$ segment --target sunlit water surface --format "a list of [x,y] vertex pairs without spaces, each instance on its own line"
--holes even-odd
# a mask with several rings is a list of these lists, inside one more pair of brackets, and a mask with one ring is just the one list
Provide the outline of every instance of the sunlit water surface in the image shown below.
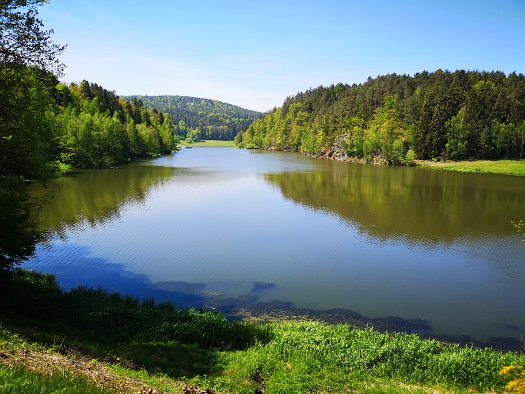
[[48,233],[47,243],[38,246],[36,254],[24,267],[55,274],[64,288],[82,285],[170,301],[182,306],[254,306],[266,303],[313,310],[346,309],[370,318],[391,317],[424,322],[425,333],[452,336],[468,335],[476,338],[525,336],[525,249],[510,222],[525,218],[525,179],[520,177],[444,172],[419,168],[381,167],[311,159],[298,154],[207,147],[186,149],[172,155],[115,169],[87,171],[52,181],[46,188],[36,187],[33,193],[50,197],[43,216],[43,227]]

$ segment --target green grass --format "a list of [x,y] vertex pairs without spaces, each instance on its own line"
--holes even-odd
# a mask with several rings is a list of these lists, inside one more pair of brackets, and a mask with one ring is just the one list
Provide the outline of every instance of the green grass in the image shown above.
[[51,375],[45,375],[30,371],[23,367],[12,368],[0,365],[0,393],[7,394],[36,394],[49,393],[72,394],[82,393],[89,394],[105,394],[110,393],[110,391],[98,388],[90,384],[86,379],[64,372]]
[[[12,274],[12,286],[8,292],[10,311],[1,321],[6,330],[0,330],[0,352],[33,345],[60,350],[73,348],[87,357],[110,363],[109,368],[120,376],[138,379],[159,390],[176,391],[187,385],[194,385],[217,392],[248,393],[360,392],[364,393],[455,392],[502,390],[506,383],[498,373],[502,366],[519,363],[519,354],[447,344],[402,333],[381,333],[371,329],[359,330],[343,325],[330,325],[313,322],[284,322],[262,325],[230,321],[217,312],[176,309],[172,304],[158,304],[96,290],[81,288],[66,292],[59,289],[52,276],[17,270]],[[4,372],[4,381],[13,382],[19,379]],[[18,343],[12,337],[23,338]]]
[[512,354],[503,354],[485,349],[463,348],[458,345],[443,344],[433,340],[423,340],[414,335],[400,334],[383,334],[372,329],[360,330],[350,330],[344,325],[329,326],[313,322],[305,323],[286,323],[275,326],[274,338],[267,344],[258,344],[243,352],[238,352],[232,355],[228,365],[229,370],[236,371],[234,376],[249,381],[263,381],[268,392],[304,392],[326,390],[338,391],[359,387],[371,381],[387,382],[391,385],[395,382],[414,385],[466,389],[472,387],[484,392],[502,386],[498,372],[502,366],[516,361],[516,356]]
[[180,147],[181,146],[198,147],[204,146],[213,147],[234,147],[234,141],[214,140],[202,140],[202,141],[191,143],[184,141],[179,142]]
[[521,176],[525,176],[525,160],[498,160],[496,161],[469,161],[447,162],[442,162],[420,161],[417,164],[421,166],[442,169],[452,171],[482,173],[489,173],[510,175]]

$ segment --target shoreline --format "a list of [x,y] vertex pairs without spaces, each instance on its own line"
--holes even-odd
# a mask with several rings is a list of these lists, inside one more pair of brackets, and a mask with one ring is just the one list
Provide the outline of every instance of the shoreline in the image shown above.
[[190,143],[183,141],[179,141],[177,145],[177,149],[188,147],[190,148],[195,147],[235,147],[234,141],[232,140],[201,140],[203,141],[199,141],[191,143]]
[[[525,176],[525,159],[513,159],[483,160],[470,160],[456,161],[448,160],[444,161],[418,160],[409,163],[399,164],[393,164],[392,166],[409,166],[468,173],[491,174],[518,176]],[[324,159],[352,163],[390,166],[380,158],[375,159],[371,163],[362,158],[347,155],[345,151],[338,147],[332,148],[316,153],[311,153],[294,151],[311,158]],[[261,150],[288,152],[293,152],[289,150],[279,150],[274,147]]]
[[[407,385],[419,392],[433,392],[462,393],[472,389],[478,392],[502,391],[505,383],[499,371],[519,363],[519,352],[479,348],[471,344],[461,345],[436,338],[426,338],[412,334],[379,331],[369,326],[361,328],[312,320],[281,320],[268,323],[227,319],[223,312],[201,309],[179,309],[169,303],[158,303],[151,299],[140,300],[136,298],[82,287],[66,291],[59,287],[53,275],[36,273],[19,269],[11,272],[9,286],[0,287],[7,297],[0,314],[0,382],[14,383],[13,370],[17,371],[21,381],[38,381],[42,387],[75,387],[96,386],[111,392],[127,392],[143,387],[140,392],[182,392],[194,393],[223,392],[318,392],[321,387],[324,392],[377,392],[391,393],[414,392]],[[56,372],[54,365],[69,372],[60,380],[49,380]],[[80,389],[75,392],[99,393]],[[296,381],[302,382],[298,391]]]
[[[261,302],[255,297],[245,296],[245,297],[221,299],[211,295],[189,292],[174,292],[175,299],[170,297],[161,299],[154,296],[142,297],[133,294],[105,290],[99,287],[82,286],[70,288],[64,288],[57,283],[55,274],[38,272],[17,267],[15,276],[39,278],[37,281],[51,281],[55,290],[59,294],[75,293],[80,289],[84,289],[89,292],[95,292],[99,291],[122,298],[128,298],[135,299],[139,304],[150,301],[157,304],[169,304],[174,308],[183,312],[194,310],[219,314],[232,323],[236,322],[248,324],[254,324],[258,326],[292,322],[315,322],[331,326],[346,325],[351,330],[361,330],[372,329],[382,333],[416,335],[422,339],[432,339],[445,343],[458,345],[462,347],[473,347],[481,349],[491,348],[495,350],[506,352],[523,352],[523,341],[520,336],[493,336],[482,339],[474,337],[468,334],[450,335],[434,332],[432,322],[421,318],[406,318],[398,316],[388,315],[377,317],[371,317],[350,309],[339,308],[323,309],[317,309],[305,307],[298,307],[291,302],[276,300],[269,302]],[[194,295],[200,298],[197,302],[188,304],[178,302],[176,296],[188,297]],[[2,303],[0,303],[0,323],[2,315]]]
[[416,161],[416,166],[449,171],[472,173],[495,174],[517,176],[525,176],[525,159],[516,160],[502,159],[493,161],[487,160],[459,161],[431,162],[433,161]]
[[470,347],[482,349],[492,349],[505,352],[521,352],[523,348],[523,343],[520,339],[511,337],[490,337],[486,340],[481,340],[467,335],[455,336],[433,333],[430,323],[422,319],[406,319],[394,316],[372,318],[350,310],[341,309],[319,310],[304,308],[299,308],[283,303],[276,304],[266,303],[245,307],[241,307],[228,311],[216,308],[230,318],[237,318],[244,322],[259,324],[275,324],[283,322],[317,322],[329,325],[347,325],[350,329],[363,330],[370,328],[382,333],[414,334],[423,339],[437,340],[446,344],[455,344],[465,348]]

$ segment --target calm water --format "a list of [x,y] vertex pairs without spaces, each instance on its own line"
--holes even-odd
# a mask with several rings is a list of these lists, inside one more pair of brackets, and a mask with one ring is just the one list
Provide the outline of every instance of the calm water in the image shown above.
[[380,167],[311,159],[298,154],[240,150],[228,148],[193,148],[143,163],[124,166],[117,169],[88,171],[53,181],[44,189],[34,189],[35,194],[51,196],[43,217],[43,227],[48,233],[48,241],[37,248],[37,253],[24,266],[56,274],[60,283],[67,288],[79,285],[98,286],[135,295],[174,300],[178,305],[244,307],[265,303],[318,310],[344,309],[357,312],[369,318],[393,317],[424,322],[425,333],[445,335],[469,335],[477,338],[525,336],[525,248],[509,221],[525,219],[525,178],[444,172],[418,168]]

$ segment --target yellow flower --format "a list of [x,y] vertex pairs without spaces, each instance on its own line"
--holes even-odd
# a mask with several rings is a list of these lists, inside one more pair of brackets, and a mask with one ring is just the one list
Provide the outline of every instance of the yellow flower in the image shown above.
[[499,373],[502,375],[506,375],[510,373],[510,371],[511,371],[517,368],[516,367],[512,365],[507,365],[509,366],[504,366],[500,371]]

